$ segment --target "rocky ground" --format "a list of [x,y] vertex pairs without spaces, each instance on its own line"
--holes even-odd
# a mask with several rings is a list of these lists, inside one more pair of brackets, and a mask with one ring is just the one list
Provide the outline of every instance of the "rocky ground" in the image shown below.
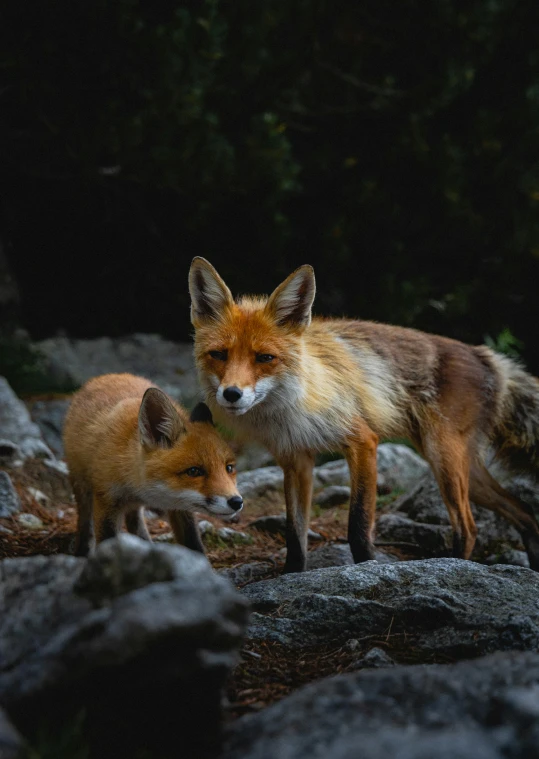
[[[62,456],[61,427],[69,397],[45,395],[19,399],[0,378],[0,758],[111,756],[246,759],[328,757],[335,759],[370,758],[425,759],[432,757],[535,757],[539,719],[539,575],[529,570],[519,535],[505,521],[484,510],[475,510],[479,532],[473,563],[449,559],[451,534],[447,513],[426,463],[405,445],[381,444],[378,457],[377,561],[355,566],[345,539],[350,478],[343,460],[321,461],[316,468],[308,573],[284,576],[284,500],[282,474],[265,451],[253,446],[238,447],[239,485],[246,504],[237,521],[200,520],[208,560],[172,544],[168,523],[148,511],[152,546],[130,536],[104,544],[90,561],[70,556],[75,528],[75,509]],[[127,369],[156,379],[187,405],[197,397],[192,360],[185,347],[140,334],[124,341],[48,341],[43,346],[55,371],[75,384],[96,373]],[[510,479],[506,484],[537,507],[539,490],[529,481]]]

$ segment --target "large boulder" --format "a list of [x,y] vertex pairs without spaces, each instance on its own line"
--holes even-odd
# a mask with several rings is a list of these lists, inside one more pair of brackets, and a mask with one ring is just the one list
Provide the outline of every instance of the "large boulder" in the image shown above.
[[255,609],[247,635],[252,639],[274,641],[296,648],[315,647],[350,639],[383,636],[389,640],[388,631],[399,640],[406,638],[408,645],[417,651],[454,656],[474,656],[499,650],[536,650],[539,646],[539,574],[528,569],[499,565],[491,567],[456,559],[432,559],[382,564],[374,561],[352,566],[340,566],[287,575],[247,585],[242,592]]
[[102,543],[89,560],[63,555],[8,559],[0,563],[0,704],[23,733],[46,719],[64,723],[82,710],[87,714],[87,730],[97,756],[124,756],[142,747],[155,750],[174,741],[180,755],[194,759],[213,754],[220,741],[221,688],[236,659],[247,618],[247,603],[224,578],[214,573],[205,557],[180,546],[154,545],[129,535]]
[[50,372],[59,384],[79,386],[92,377],[112,372],[116,373],[127,372],[146,377],[157,383],[162,389],[176,399],[189,405],[200,395],[194,363],[192,344],[171,342],[155,334],[137,333],[126,337],[113,339],[108,337],[89,339],[72,339],[65,337],[54,337],[37,343],[37,347],[48,359]]
[[390,667],[328,678],[304,687],[281,701],[257,714],[241,718],[229,727],[226,748],[219,759],[358,759],[476,759],[529,759],[536,756],[539,743],[539,655],[532,653],[498,653],[478,660],[449,665]]
[[0,425],[1,437],[7,441],[16,444],[23,458],[35,458],[54,459],[52,452],[43,440],[38,426],[32,421],[25,405],[16,395],[5,378],[0,376]]

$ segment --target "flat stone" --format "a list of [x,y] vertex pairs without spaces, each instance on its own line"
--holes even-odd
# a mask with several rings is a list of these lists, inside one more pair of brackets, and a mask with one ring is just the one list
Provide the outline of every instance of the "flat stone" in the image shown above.
[[527,759],[536,756],[539,736],[539,654],[512,652],[493,655],[452,665],[433,665],[390,667],[335,676],[307,685],[259,713],[240,718],[228,727],[226,746],[220,759],[338,759],[447,759]]
[[415,650],[449,655],[474,656],[498,650],[535,650],[539,645],[539,573],[519,567],[498,565],[489,568],[473,562],[454,559],[430,559],[426,560],[383,564],[373,561],[351,566],[332,567],[287,575],[247,585],[242,592],[254,608],[247,636],[253,639],[275,641],[296,648],[323,645],[327,643],[387,634],[390,628],[394,634],[406,634]]
[[34,514],[30,513],[19,513],[17,517],[18,522],[24,527],[31,530],[39,530],[44,528],[44,524],[42,520]]

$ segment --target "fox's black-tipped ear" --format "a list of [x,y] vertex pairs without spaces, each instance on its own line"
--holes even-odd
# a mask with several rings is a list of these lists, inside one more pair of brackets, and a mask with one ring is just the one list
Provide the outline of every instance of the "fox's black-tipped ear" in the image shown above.
[[201,257],[195,257],[192,262],[189,273],[189,289],[191,297],[191,321],[194,326],[206,320],[215,320],[219,318],[227,307],[232,305],[234,301],[229,289],[212,265],[205,259]]
[[291,274],[271,295],[266,306],[267,310],[279,325],[303,328],[309,326],[311,319],[311,312],[316,290],[314,271],[311,265],[303,265]]
[[146,448],[155,448],[160,447],[171,448],[181,435],[186,433],[185,425],[174,405],[165,393],[157,388],[148,388],[144,394],[139,411],[138,423],[141,442]]
[[211,411],[208,406],[204,403],[200,401],[193,409],[190,416],[190,422],[198,422],[209,423],[213,425],[213,419]]

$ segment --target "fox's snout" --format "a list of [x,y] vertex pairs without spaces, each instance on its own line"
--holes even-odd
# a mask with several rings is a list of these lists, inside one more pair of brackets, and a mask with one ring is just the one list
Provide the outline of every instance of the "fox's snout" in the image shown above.
[[242,388],[234,384],[232,385],[221,383],[217,389],[216,395],[217,403],[232,414],[239,415],[246,412],[253,406],[257,399],[256,392],[256,388],[248,386]]
[[226,401],[230,403],[234,403],[238,401],[242,397],[243,393],[241,389],[236,386],[226,387],[223,391],[223,396]]
[[205,505],[199,504],[199,510],[205,511],[210,514],[225,517],[231,517],[240,512],[243,507],[243,500],[240,494],[236,494],[230,497],[220,496],[207,497]]

